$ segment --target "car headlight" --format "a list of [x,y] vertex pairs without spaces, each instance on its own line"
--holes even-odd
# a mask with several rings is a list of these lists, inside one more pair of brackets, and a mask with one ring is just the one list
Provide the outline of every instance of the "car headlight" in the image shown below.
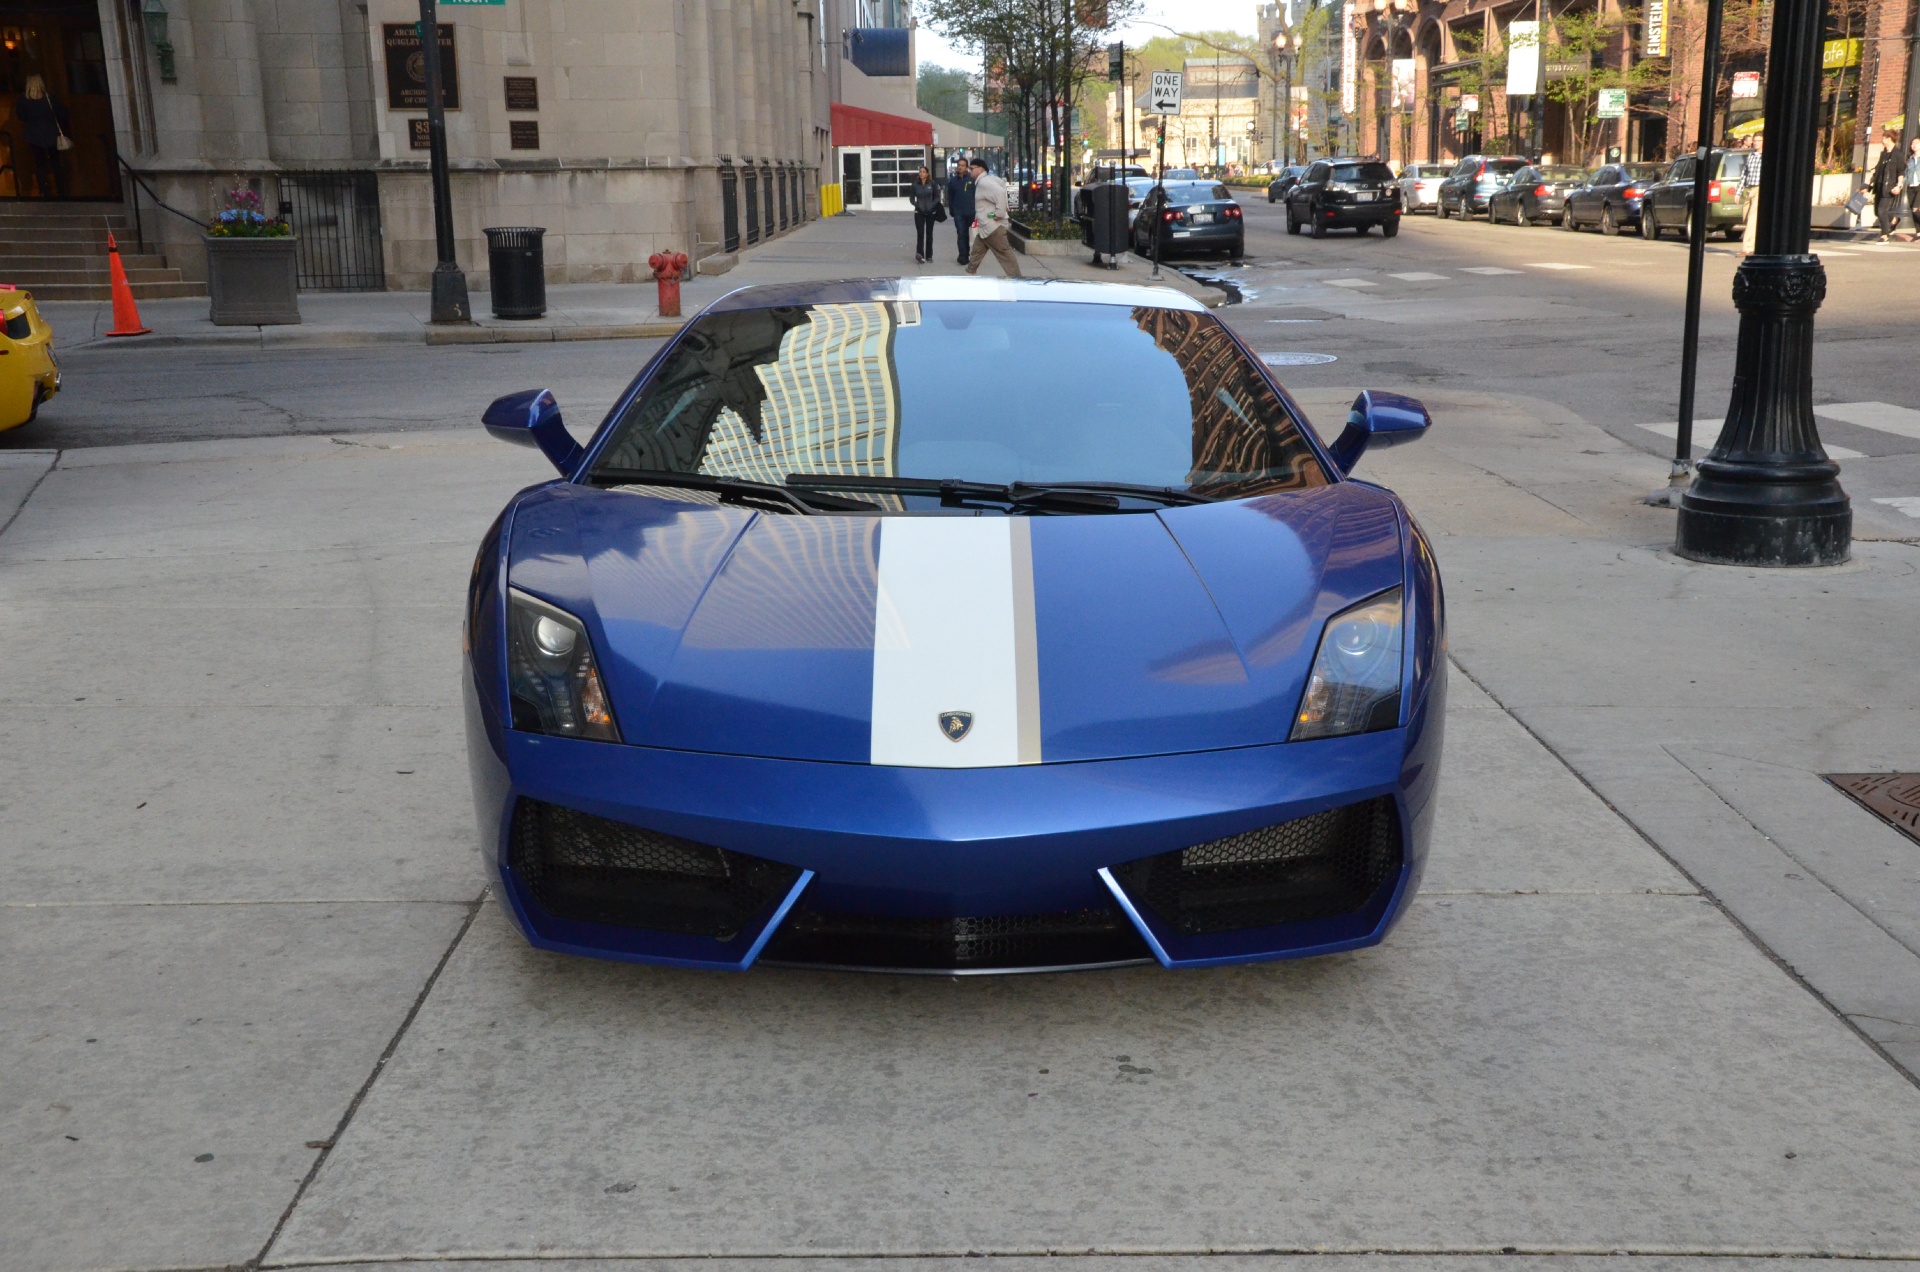
[[1327,622],[1289,740],[1303,740],[1350,735],[1397,727],[1399,720],[1402,673],[1402,589],[1397,586],[1335,614]]
[[524,731],[617,742],[620,738],[584,624],[570,613],[518,590],[509,589],[507,611],[508,665],[512,728]]

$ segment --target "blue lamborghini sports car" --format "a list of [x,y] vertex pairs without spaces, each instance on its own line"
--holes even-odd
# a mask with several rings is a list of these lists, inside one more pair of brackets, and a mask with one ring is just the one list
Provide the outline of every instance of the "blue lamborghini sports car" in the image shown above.
[[1416,438],[1430,423],[1417,401],[1364,392],[1329,446],[1255,356],[1207,310],[1170,289],[931,277],[746,288],[715,302],[651,359],[583,448],[544,389],[500,398],[484,417],[492,433],[541,449],[561,477],[518,493],[485,536],[473,570],[466,624],[469,747],[484,859],[504,905],[531,943],[551,950],[689,967],[745,969],[757,962],[951,973],[1159,963],[1179,967],[1326,953],[1378,943],[1406,907],[1421,875],[1438,774],[1445,679],[1442,591],[1429,543],[1393,494],[1348,476],[1367,448]]

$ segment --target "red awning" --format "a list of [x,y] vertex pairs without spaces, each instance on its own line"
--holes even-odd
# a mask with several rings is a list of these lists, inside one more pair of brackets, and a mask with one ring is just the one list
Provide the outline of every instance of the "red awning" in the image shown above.
[[840,103],[831,103],[831,143],[836,147],[897,146],[929,146],[933,144],[933,129],[931,123]]

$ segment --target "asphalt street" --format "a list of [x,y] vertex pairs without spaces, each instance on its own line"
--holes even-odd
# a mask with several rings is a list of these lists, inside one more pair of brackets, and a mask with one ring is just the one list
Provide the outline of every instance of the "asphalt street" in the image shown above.
[[[1424,890],[1384,945],[1346,955],[1250,967],[972,979],[848,975],[776,968],[704,975],[564,958],[528,949],[481,889],[456,683],[461,603],[476,541],[510,492],[551,475],[536,452],[490,442],[475,421],[495,394],[548,384],[584,435],[656,342],[254,351],[98,348],[67,360],[69,390],[35,425],[0,440],[0,735],[10,740],[0,810],[0,1267],[7,1272],[313,1267],[572,1272],[702,1265],[737,1272],[795,1260],[821,1272],[1082,1266],[1177,1272],[1766,1272],[1838,1257],[1920,1272],[1920,847],[1828,786],[1823,773],[1920,770],[1920,698],[1906,635],[1920,627],[1920,520],[1874,498],[1920,495],[1920,452],[1895,305],[1920,249],[1854,249],[1833,261],[1817,391],[1861,519],[1853,561],[1836,569],[1775,572],[1698,566],[1671,555],[1672,513],[1641,501],[1662,480],[1679,325],[1680,246],[1415,219],[1396,240],[1288,238],[1276,211],[1254,202],[1247,265],[1195,268],[1231,281],[1241,301],[1220,311],[1266,354],[1324,430],[1362,385],[1422,395],[1437,423],[1419,444],[1365,456],[1360,474],[1399,490],[1432,537],[1447,587],[1452,675],[1439,809]],[[775,244],[788,277],[903,271],[904,217],[810,225]],[[1723,396],[1734,321],[1714,303],[1702,406]],[[1733,258],[1714,256],[1709,294],[1724,298]],[[732,281],[766,276],[749,253]]]

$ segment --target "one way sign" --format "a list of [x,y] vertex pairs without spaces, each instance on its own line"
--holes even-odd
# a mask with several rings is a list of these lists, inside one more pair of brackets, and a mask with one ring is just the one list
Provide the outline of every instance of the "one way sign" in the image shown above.
[[1166,115],[1178,115],[1182,113],[1183,73],[1178,71],[1154,71],[1151,77],[1149,99],[1146,109],[1147,113]]

